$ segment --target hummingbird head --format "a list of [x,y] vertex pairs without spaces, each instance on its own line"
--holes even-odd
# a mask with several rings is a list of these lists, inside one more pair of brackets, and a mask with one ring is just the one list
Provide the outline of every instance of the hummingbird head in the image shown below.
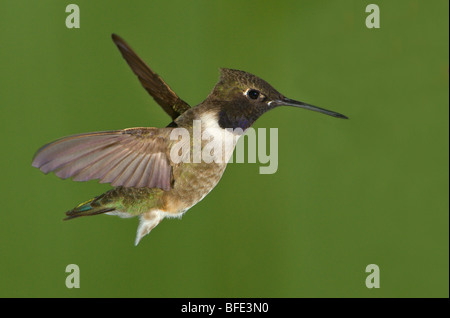
[[216,105],[219,109],[219,125],[223,128],[241,128],[244,130],[248,128],[264,113],[278,106],[291,106],[303,108],[323,113],[332,116],[340,118],[348,118],[341,114],[298,101],[287,98],[280,93],[265,81],[256,76],[246,72],[237,70],[222,68],[220,78],[213,90],[206,100],[210,105]]

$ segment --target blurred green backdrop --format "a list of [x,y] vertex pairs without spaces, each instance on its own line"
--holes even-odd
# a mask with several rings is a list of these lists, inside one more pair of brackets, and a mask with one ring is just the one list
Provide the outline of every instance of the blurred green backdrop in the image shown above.
[[[20,1],[4,0],[0,2],[0,85],[2,150],[2,174],[0,228],[0,296],[7,297],[449,297],[448,129],[449,35],[448,1],[241,1],[74,1],[80,6],[81,29],[68,29],[65,25],[67,1]],[[42,145],[60,137],[77,133],[142,126],[165,126],[170,120],[141,87],[110,39],[112,32],[120,34],[179,95],[193,106],[202,101],[218,79],[218,67],[238,68],[261,76],[287,96],[347,114],[349,122],[294,108],[277,109],[263,116],[254,127],[279,127],[279,166],[276,175],[258,175],[259,164],[231,164],[216,189],[180,220],[165,220],[135,248],[133,244],[138,221],[102,215],[62,223],[65,211],[111,187],[95,181],[84,183],[61,180],[31,167],[32,154]],[[378,3],[381,13],[381,29],[366,29],[366,4]],[[378,264],[381,272],[381,289],[368,289],[365,285],[367,264]],[[78,264],[81,272],[81,289],[66,289],[67,264]]]

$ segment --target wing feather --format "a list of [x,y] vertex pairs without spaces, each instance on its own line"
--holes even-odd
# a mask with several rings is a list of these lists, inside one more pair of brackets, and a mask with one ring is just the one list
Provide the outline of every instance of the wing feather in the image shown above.
[[41,148],[33,161],[40,164],[41,170],[45,173],[56,170],[57,169],[71,161],[75,160],[96,151],[100,149],[105,149],[115,142],[109,138],[105,138],[105,140],[95,140],[93,141],[86,139],[86,143],[80,145],[79,140],[75,141],[71,139],[67,140],[67,143],[61,143],[61,139],[55,142],[55,147],[48,147],[51,145],[47,145],[46,148]]
[[76,173],[73,177],[73,181],[86,181],[103,177],[111,167],[111,163],[118,158],[123,155],[120,146],[116,146],[113,150],[112,148],[113,153],[106,153],[102,156],[100,156],[95,160],[94,160],[88,165],[84,168]]
[[141,181],[144,176],[145,171],[150,162],[150,158],[153,157],[149,154],[145,154],[147,155],[144,155],[142,160],[138,167],[136,168],[133,179],[128,180],[125,184],[124,186],[128,187],[132,184],[135,184],[137,188],[138,187],[143,187],[143,184],[141,184]]
[[167,154],[168,138],[171,128],[130,128],[131,129],[82,134],[62,138],[39,149],[34,158],[32,165],[47,173],[53,170],[57,176],[64,179],[72,176],[74,181],[86,181],[98,178],[100,183],[110,183],[114,186],[160,188],[164,190],[170,190],[170,185],[172,170]]
[[138,175],[138,170],[143,160],[147,157],[143,154],[136,156],[136,157],[130,165],[129,167],[130,171],[132,171],[123,182],[123,186],[127,186],[130,184],[135,184],[139,181],[140,175]]
[[[120,151],[122,147],[118,146],[113,147],[99,148],[95,149],[80,156],[72,157],[61,156],[64,161],[56,159],[55,161],[61,162],[55,167],[50,169],[50,171],[54,171],[57,176],[63,179],[65,179],[76,175],[83,170],[93,164],[98,160],[106,156],[110,156],[116,151]],[[53,166],[52,164],[48,164],[45,166]]]
[[141,84],[154,99],[174,121],[179,116],[191,107],[188,104],[178,97],[176,93],[168,86],[160,76],[153,71],[148,66],[131,48],[123,39],[112,33],[112,38],[125,60],[139,80]]

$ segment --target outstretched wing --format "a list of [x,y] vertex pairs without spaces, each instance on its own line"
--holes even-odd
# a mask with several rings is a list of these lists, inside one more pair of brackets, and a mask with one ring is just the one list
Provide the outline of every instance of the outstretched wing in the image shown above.
[[142,85],[154,99],[173,120],[190,108],[188,104],[178,97],[174,91],[167,85],[161,77],[150,69],[146,64],[128,45],[124,40],[115,34],[112,34],[112,38],[126,61],[138,78]]
[[168,191],[171,187],[172,168],[167,154],[168,140],[171,128],[132,128],[122,130],[87,133],[65,137],[44,146],[38,151],[33,159],[32,165],[45,173],[52,171],[59,177],[65,179],[73,176],[73,181],[86,181],[99,178],[100,183],[110,183],[114,186],[159,188]]

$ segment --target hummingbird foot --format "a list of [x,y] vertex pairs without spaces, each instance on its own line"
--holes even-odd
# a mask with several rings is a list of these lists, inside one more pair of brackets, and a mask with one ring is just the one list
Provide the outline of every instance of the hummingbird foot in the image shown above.
[[144,213],[139,216],[140,220],[135,241],[135,246],[137,246],[142,238],[151,232],[151,230],[155,227],[161,222],[164,217],[166,213],[164,211],[158,210],[148,212]]

